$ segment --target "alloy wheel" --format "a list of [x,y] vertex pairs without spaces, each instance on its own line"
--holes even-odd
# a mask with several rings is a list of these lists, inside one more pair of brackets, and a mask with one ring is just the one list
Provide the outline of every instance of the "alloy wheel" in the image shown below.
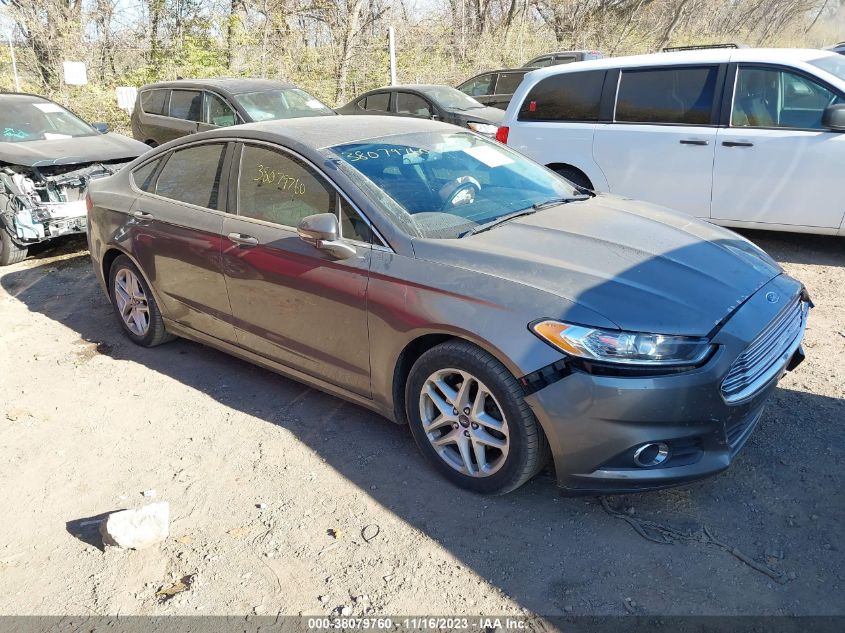
[[433,448],[444,462],[457,471],[472,477],[487,477],[499,471],[507,459],[509,444],[508,425],[501,408],[490,390],[479,380],[469,372],[450,368],[440,370],[430,375],[423,385],[419,400],[420,413],[424,431]]
[[132,271],[126,268],[121,268],[115,276],[115,298],[118,310],[127,328],[135,335],[142,337],[146,335],[150,326],[150,317],[148,299],[137,275]]

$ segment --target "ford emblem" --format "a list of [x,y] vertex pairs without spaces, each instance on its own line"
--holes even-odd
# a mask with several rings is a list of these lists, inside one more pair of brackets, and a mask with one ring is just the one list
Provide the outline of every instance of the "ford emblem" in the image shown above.
[[772,292],[768,292],[765,296],[767,301],[770,303],[776,303],[779,301],[779,297],[776,293]]

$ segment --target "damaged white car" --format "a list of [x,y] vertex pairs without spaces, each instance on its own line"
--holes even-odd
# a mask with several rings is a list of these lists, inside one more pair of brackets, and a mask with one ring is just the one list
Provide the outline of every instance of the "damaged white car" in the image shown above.
[[86,232],[86,191],[90,180],[109,175],[150,148],[142,143],[121,135],[108,132],[104,124],[90,125],[58,104],[39,96],[23,94],[0,94],[0,265],[8,265],[24,260],[30,245],[63,235]]

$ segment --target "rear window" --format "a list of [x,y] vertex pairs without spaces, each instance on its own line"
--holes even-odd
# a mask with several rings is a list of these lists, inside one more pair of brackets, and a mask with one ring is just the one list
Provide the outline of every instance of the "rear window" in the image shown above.
[[170,90],[162,89],[156,89],[154,90],[148,90],[141,93],[141,106],[143,111],[148,114],[163,115],[167,115],[167,97]]
[[684,67],[626,71],[622,72],[618,93],[615,121],[626,122],[669,124],[705,125],[711,124],[717,73],[717,67]]
[[598,71],[563,73],[551,76],[538,82],[529,92],[520,107],[519,120],[530,121],[576,121],[589,122],[598,120],[601,95],[605,74],[604,70]]

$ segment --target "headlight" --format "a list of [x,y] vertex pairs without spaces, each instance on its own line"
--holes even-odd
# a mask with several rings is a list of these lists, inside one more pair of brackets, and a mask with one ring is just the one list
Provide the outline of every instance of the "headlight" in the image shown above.
[[712,348],[707,339],[644,333],[597,329],[555,321],[545,320],[533,324],[529,327],[540,338],[567,354],[581,358],[595,361],[618,364],[645,366],[666,366],[693,365],[703,360]]
[[491,136],[495,136],[498,130],[498,126],[490,124],[481,123],[477,122],[469,122],[467,125],[469,129],[470,129],[480,134]]

